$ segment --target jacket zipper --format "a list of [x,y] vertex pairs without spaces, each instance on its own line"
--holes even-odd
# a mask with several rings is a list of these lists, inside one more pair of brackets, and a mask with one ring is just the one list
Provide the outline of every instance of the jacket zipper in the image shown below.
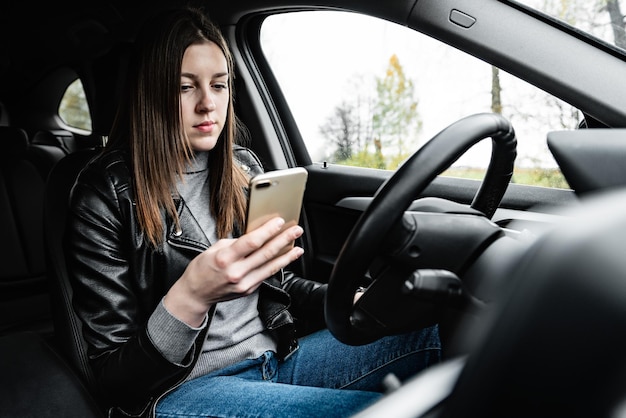
[[[195,354],[195,359],[194,363],[190,367],[189,372],[182,376],[180,380],[173,385],[167,390],[157,397],[152,404],[150,417],[156,417],[156,407],[159,401],[183,384],[195,366],[199,356],[199,352]],[[205,250],[202,246],[198,246],[190,245],[168,238],[167,243],[174,247],[197,252],[199,254]],[[206,331],[200,334],[206,339]],[[213,308],[210,312],[214,312]],[[208,323],[207,328],[208,330]],[[210,317],[209,320],[210,323]]]
[[208,249],[208,247],[204,248],[204,246],[186,244],[181,242],[170,239],[169,238],[166,242],[174,247],[193,251],[197,252],[199,254],[203,252],[204,250]]

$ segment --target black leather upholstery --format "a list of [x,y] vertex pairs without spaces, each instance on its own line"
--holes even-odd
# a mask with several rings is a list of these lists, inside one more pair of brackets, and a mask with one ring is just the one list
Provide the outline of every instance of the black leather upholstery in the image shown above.
[[63,237],[67,214],[69,193],[78,174],[87,162],[97,153],[97,149],[86,149],[70,154],[57,163],[49,175],[45,190],[44,203],[44,233],[46,258],[49,266],[50,288],[53,309],[52,313],[56,339],[59,350],[66,356],[70,364],[74,367],[85,383],[92,394],[96,395],[96,387],[92,372],[89,366],[86,351],[86,347],[82,335],[82,327],[80,321],[74,313],[72,306],[72,289],[68,278],[63,250]]
[[53,337],[47,270],[44,248],[43,231],[43,206],[45,183],[50,168],[65,154],[57,147],[39,149],[29,143],[26,132],[20,128],[1,126],[0,130],[3,152],[0,156],[0,219],[2,231],[0,246],[0,335],[0,417],[98,417],[102,415],[97,405],[71,367],[57,353],[52,345]]
[[29,153],[30,158],[38,167],[43,178],[47,178],[48,174],[57,162],[65,156],[77,150],[74,140],[74,136],[71,132],[62,130],[40,130],[33,135],[30,142]]
[[75,418],[90,418],[103,416],[87,390],[66,363],[43,338],[40,334],[29,332],[0,337],[0,391],[0,417],[39,418],[52,417]]
[[42,217],[45,174],[41,171],[31,152],[26,132],[19,128],[4,126],[0,128],[0,140],[4,149],[0,157],[0,229],[3,235],[0,244],[0,335],[21,330],[28,330],[46,333],[52,333],[46,273],[46,266],[43,245],[43,232]]
[[71,131],[61,130],[38,130],[33,136],[31,140],[31,144],[34,145],[50,146],[58,148],[66,155],[78,150],[74,136]]

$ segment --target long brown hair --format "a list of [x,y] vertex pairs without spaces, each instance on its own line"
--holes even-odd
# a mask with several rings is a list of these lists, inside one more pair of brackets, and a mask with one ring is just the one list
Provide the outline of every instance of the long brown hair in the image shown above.
[[126,89],[127,96],[121,101],[107,144],[107,149],[125,147],[130,150],[138,220],[141,228],[149,241],[155,246],[162,243],[165,229],[163,212],[171,217],[178,228],[179,220],[173,197],[174,188],[193,152],[182,127],[180,105],[181,66],[184,52],[190,45],[208,41],[213,42],[220,47],[227,61],[229,76],[228,84],[230,95],[225,126],[215,147],[209,154],[210,210],[216,221],[218,238],[223,238],[233,231],[234,225],[243,225],[245,213],[247,177],[233,160],[233,144],[240,133],[240,125],[234,113],[233,92],[234,62],[226,41],[218,28],[199,9],[183,8],[162,13],[145,25],[136,42],[137,47],[130,64]]

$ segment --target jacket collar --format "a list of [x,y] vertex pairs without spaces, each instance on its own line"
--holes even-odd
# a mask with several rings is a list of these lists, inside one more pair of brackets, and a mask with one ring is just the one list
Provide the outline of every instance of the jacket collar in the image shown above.
[[177,227],[173,221],[170,222],[167,233],[167,241],[178,245],[195,248],[200,251],[206,250],[211,244],[183,199],[176,197],[175,202],[179,218],[180,228]]

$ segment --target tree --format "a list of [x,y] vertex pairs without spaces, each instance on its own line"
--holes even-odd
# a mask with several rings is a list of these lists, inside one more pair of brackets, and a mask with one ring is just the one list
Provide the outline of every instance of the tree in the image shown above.
[[418,102],[415,98],[414,86],[413,81],[407,78],[397,56],[395,54],[390,57],[385,77],[376,79],[377,98],[375,102],[372,123],[374,138],[380,141],[382,152],[390,151],[392,156],[402,160],[407,154],[409,149],[408,145],[421,129],[422,124],[417,111]]
[[491,110],[493,113],[502,114],[502,105],[501,94],[502,90],[500,82],[499,71],[498,67],[492,66],[492,82],[491,97],[492,99]]
[[353,146],[358,143],[360,131],[360,119],[353,106],[345,101],[335,108],[333,113],[320,128],[320,133],[336,147],[332,160],[335,161],[341,161],[349,159],[353,156],[354,151]]
[[606,3],[605,7],[608,13],[610,18],[611,26],[614,38],[614,42],[616,46],[626,49],[626,34],[625,27],[624,16],[621,11],[619,1],[617,0],[604,0]]
[[375,77],[376,97],[359,96],[353,97],[351,102],[343,101],[325,121],[319,130],[333,148],[331,161],[343,164],[385,169],[395,169],[414,147],[409,148],[421,128],[421,123],[417,110],[418,102],[415,97],[413,81],[406,77],[396,55],[392,55],[384,78]]
[[[610,42],[609,33],[613,35],[613,41],[614,45],[626,49],[626,28],[622,11],[620,5],[620,0],[563,0],[557,1],[549,0],[545,0],[540,9],[553,16],[575,27],[581,28],[584,31],[593,34],[601,39]],[[607,25],[605,11],[608,15],[608,25],[610,27],[607,31]]]
[[355,155],[366,151],[372,139],[371,128],[371,105],[372,99],[359,93],[368,90],[361,87],[366,83],[361,76],[355,74],[347,88],[350,93],[360,92],[356,94],[348,94],[350,101],[343,100],[332,112],[318,129],[320,133],[329,144],[332,150],[330,154],[325,156],[332,162],[340,162],[344,164]]

